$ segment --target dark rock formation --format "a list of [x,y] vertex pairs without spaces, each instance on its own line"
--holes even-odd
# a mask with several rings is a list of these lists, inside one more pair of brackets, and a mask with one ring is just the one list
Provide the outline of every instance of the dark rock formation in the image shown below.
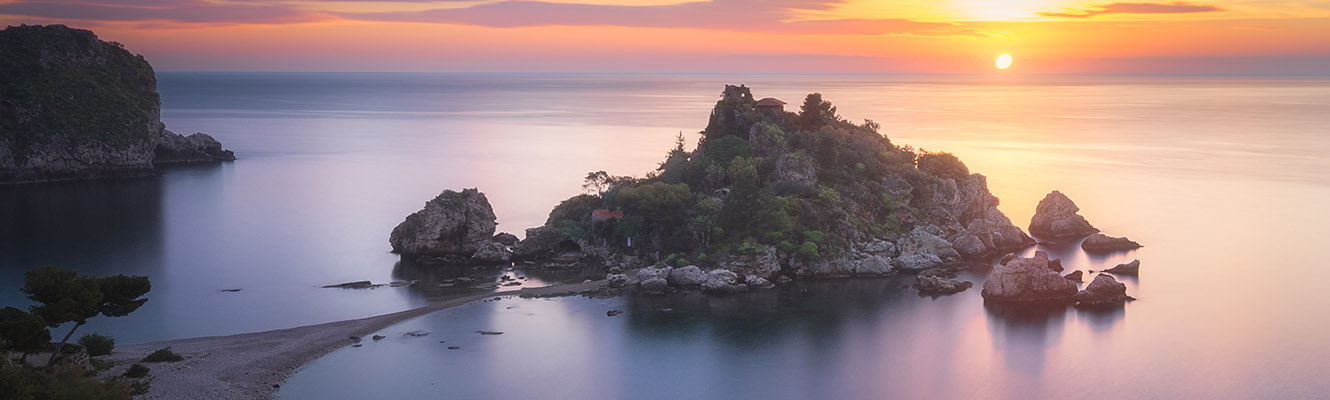
[[1083,272],[1079,270],[1076,270],[1064,276],[1065,279],[1078,283],[1083,282]]
[[1060,258],[1050,259],[1048,265],[1050,269],[1056,272],[1060,272],[1064,270],[1061,259]]
[[1077,237],[1089,235],[1100,231],[1090,225],[1088,221],[1077,213],[1079,209],[1072,200],[1060,192],[1055,190],[1050,193],[1040,201],[1032,218],[1029,228],[1030,233],[1039,237],[1054,238]]
[[235,160],[233,154],[208,135],[196,134],[186,137],[168,131],[160,121],[160,98],[156,90],[155,74],[146,60],[129,52],[117,43],[101,41],[91,31],[69,28],[63,25],[35,26],[24,25],[0,30],[0,119],[0,184],[149,176],[157,174],[154,164]]
[[1001,302],[1069,302],[1077,292],[1075,284],[1048,268],[1048,258],[1045,252],[1037,251],[1034,257],[1026,258],[1018,257],[1003,265],[995,267],[983,286],[982,296],[987,300]]
[[504,232],[500,232],[492,237],[492,240],[500,243],[504,245],[511,246],[516,245],[520,240],[517,236],[510,233]]
[[957,293],[964,291],[973,286],[972,282],[965,281],[961,281],[937,275],[922,275],[916,277],[916,283],[912,286],[922,294],[937,295],[945,295]]
[[471,258],[474,261],[482,263],[507,263],[511,261],[512,251],[505,245],[496,241],[488,240],[480,243]]
[[1075,300],[1082,306],[1100,306],[1121,304],[1128,300],[1132,300],[1132,298],[1126,294],[1126,286],[1109,275],[1103,274],[1098,274],[1095,279],[1082,290],[1075,295]]
[[458,192],[446,190],[434,199],[426,202],[423,209],[410,215],[392,231],[389,239],[393,252],[406,255],[420,255],[437,256],[456,255],[469,257],[477,252],[483,244],[490,243],[496,227],[496,217],[485,195],[473,188]]
[[1139,243],[1130,240],[1124,237],[1113,237],[1100,233],[1095,233],[1086,238],[1082,243],[1081,246],[1084,251],[1094,253],[1103,253],[1132,250],[1142,247]]
[[558,233],[555,229],[547,226],[531,228],[526,229],[526,238],[513,245],[513,259],[518,260],[540,260],[550,258],[560,253],[560,244],[563,240],[563,236]]
[[1119,264],[1112,268],[1102,271],[1105,272],[1121,275],[1137,276],[1139,272],[1140,260],[1134,260],[1128,263]]

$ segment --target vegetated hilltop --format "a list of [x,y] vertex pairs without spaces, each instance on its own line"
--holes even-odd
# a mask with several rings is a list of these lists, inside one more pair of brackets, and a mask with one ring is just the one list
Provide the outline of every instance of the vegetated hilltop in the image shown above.
[[644,178],[616,177],[598,171],[587,176],[588,193],[565,200],[554,209],[543,227],[528,229],[528,238],[514,247],[515,259],[546,260],[576,248],[580,258],[627,266],[657,261],[679,266],[692,264],[766,278],[889,274],[898,271],[915,272],[956,263],[963,258],[1000,254],[1034,244],[1032,240],[996,208],[998,201],[987,189],[985,176],[974,174],[953,154],[924,152],[894,145],[871,119],[858,124],[840,119],[834,106],[816,93],[808,95],[798,113],[785,111],[775,102],[756,100],[748,87],[727,85],[695,150],[687,152],[682,134],[659,167]]
[[63,25],[22,25],[0,29],[0,184],[142,176],[155,174],[154,164],[234,160],[234,155],[209,135],[198,133],[185,137],[168,131],[160,121],[160,102],[153,69],[145,59],[126,50],[118,43],[101,41],[91,31],[69,28]]

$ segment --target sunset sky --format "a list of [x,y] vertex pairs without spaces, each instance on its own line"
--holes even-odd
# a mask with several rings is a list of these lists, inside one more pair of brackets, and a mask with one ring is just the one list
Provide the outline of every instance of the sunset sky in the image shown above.
[[552,0],[548,1],[428,0],[374,1],[320,0],[0,0],[0,21],[7,25],[60,23],[93,30],[106,40],[118,41],[146,57],[161,71],[386,71],[784,73],[997,73],[992,60],[1006,52],[1016,59],[1008,73],[1330,74],[1330,0],[1225,0],[1190,2],[1128,3],[1069,0],[924,0],[902,1],[842,0]]

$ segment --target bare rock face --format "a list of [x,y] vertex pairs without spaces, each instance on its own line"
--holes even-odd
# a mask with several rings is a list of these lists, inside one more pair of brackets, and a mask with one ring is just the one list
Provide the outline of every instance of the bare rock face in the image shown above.
[[1109,275],[1105,274],[1098,274],[1095,279],[1082,290],[1075,295],[1075,300],[1082,306],[1100,306],[1120,304],[1132,298],[1126,294],[1126,286]]
[[943,276],[935,275],[921,275],[916,277],[916,283],[912,286],[922,294],[943,295],[958,293],[969,289],[973,284],[967,281],[961,281]]
[[1036,236],[1052,238],[1078,237],[1098,233],[1098,229],[1093,227],[1084,217],[1076,213],[1080,210],[1072,200],[1060,192],[1055,190],[1050,193],[1039,202],[1029,227],[1029,232]]
[[1100,233],[1095,233],[1086,238],[1081,245],[1082,249],[1087,252],[1100,253],[1133,250],[1142,247],[1139,243],[1130,240],[1124,237],[1113,237]]
[[394,252],[401,254],[438,256],[449,255],[460,255],[469,257],[477,252],[483,244],[490,243],[496,227],[496,217],[485,195],[473,187],[459,192],[447,190],[425,204],[423,209],[410,215],[392,231],[389,240]]
[[777,273],[781,270],[781,263],[775,248],[771,246],[764,246],[749,254],[735,255],[731,255],[728,260],[720,264],[717,268],[730,270],[742,275],[754,275],[766,278],[774,278]]
[[1139,260],[1134,260],[1129,263],[1119,264],[1112,268],[1102,271],[1105,272],[1121,275],[1137,276],[1139,272],[1140,262]]
[[508,263],[511,261],[512,251],[505,245],[496,241],[490,240],[480,243],[476,251],[472,256],[473,261],[484,263]]
[[961,257],[960,253],[955,249],[952,243],[939,236],[941,232],[938,227],[917,227],[906,237],[898,243],[900,254],[894,261],[894,266],[898,269],[908,272],[916,272],[930,269],[945,264],[959,261]]
[[500,232],[493,236],[492,240],[500,243],[504,245],[511,246],[516,245],[520,240],[517,236],[510,233],[504,232]]
[[526,229],[526,238],[513,245],[513,259],[520,260],[537,260],[546,259],[557,255],[560,251],[559,243],[564,239],[555,229],[545,226]]
[[1034,257],[1026,258],[1018,257],[994,269],[983,285],[982,295],[987,301],[1008,302],[1070,302],[1077,292],[1076,285],[1048,267],[1049,260],[1046,253],[1038,250]]
[[133,54],[117,43],[102,41],[93,32],[59,25],[22,25],[0,30],[0,109],[0,184],[138,177],[156,175],[155,164],[234,160],[234,155],[209,135],[201,134],[182,136],[166,130],[160,119],[160,101],[153,69],[143,57]]
[[663,267],[649,267],[643,268],[638,271],[636,276],[639,283],[639,288],[644,291],[657,293],[662,292],[668,289],[668,277],[673,268],[665,266]]

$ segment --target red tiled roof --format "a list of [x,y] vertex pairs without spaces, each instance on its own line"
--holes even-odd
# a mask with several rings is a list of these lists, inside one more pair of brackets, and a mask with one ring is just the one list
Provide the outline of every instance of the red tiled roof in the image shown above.
[[624,211],[620,210],[612,211],[606,210],[600,209],[602,210],[593,210],[593,217],[600,218],[620,218],[624,217]]
[[777,99],[773,98],[763,98],[756,103],[755,107],[780,107],[786,105],[787,103]]

